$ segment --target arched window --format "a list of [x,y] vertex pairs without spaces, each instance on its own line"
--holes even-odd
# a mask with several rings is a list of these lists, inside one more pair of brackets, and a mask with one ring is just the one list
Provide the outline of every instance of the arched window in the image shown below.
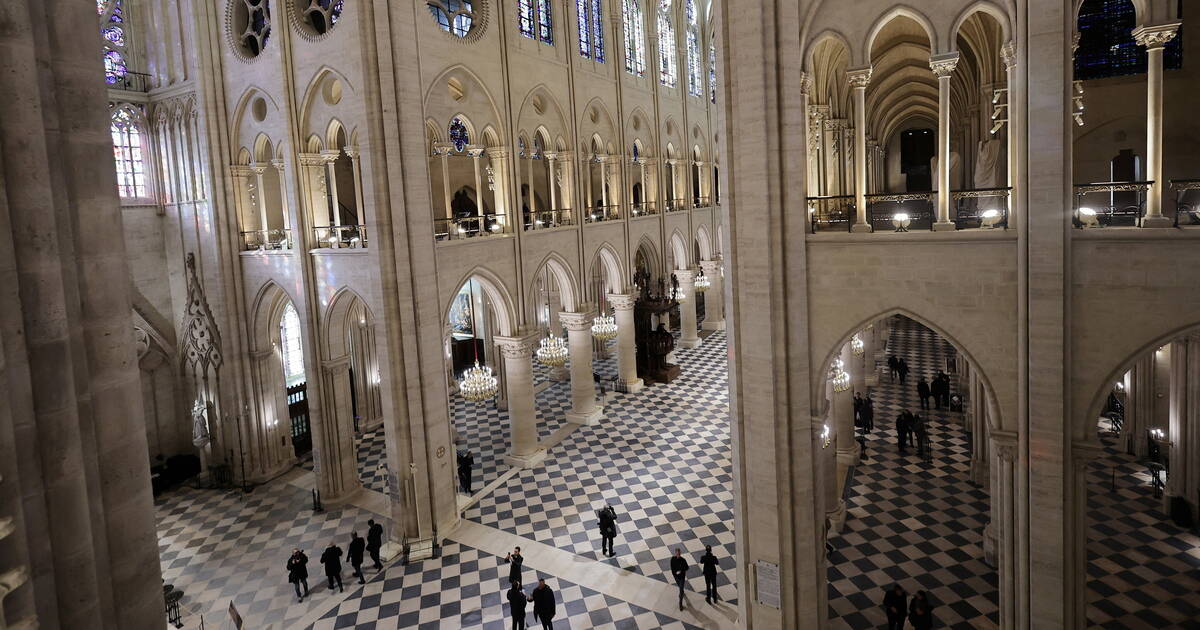
[[625,46],[625,67],[627,71],[637,76],[644,76],[646,64],[645,53],[645,30],[643,13],[638,0],[623,0],[623,19]]
[[448,136],[456,151],[461,152],[466,148],[470,141],[468,129],[462,121],[458,118],[454,118],[451,122],[448,129]]
[[142,133],[138,125],[136,116],[129,108],[123,107],[114,112],[110,128],[112,137],[119,193],[122,198],[142,198],[147,197],[145,165],[145,151]]
[[673,88],[677,85],[677,71],[675,31],[670,17],[671,9],[671,0],[660,0],[660,7],[658,15],[658,42],[660,61],[660,83],[666,87]]
[[518,13],[519,29],[522,35],[549,44],[553,44],[553,33],[550,0],[518,0]]
[[101,33],[104,40],[102,54],[105,70],[105,80],[108,85],[124,87],[129,70],[127,63],[127,44],[126,21],[123,4],[123,0],[97,0],[97,10],[101,20]]
[[306,382],[303,354],[301,326],[299,317],[293,305],[289,302],[285,305],[280,323],[280,351],[285,380],[288,387]]
[[[1128,0],[1086,0],[1080,8],[1078,18],[1079,46],[1074,57],[1074,79],[1087,80],[1142,73],[1147,71],[1146,51],[1136,41],[1131,32],[1136,26],[1136,13],[1133,3]],[[1169,69],[1182,68],[1182,34],[1178,34],[1166,45],[1164,53],[1164,68]]]
[[703,95],[703,84],[699,35],[698,30],[698,21],[695,4],[695,0],[685,0],[685,10],[687,25],[686,46],[688,73],[688,91],[691,96],[699,97]]
[[466,37],[473,27],[474,17],[473,5],[471,0],[427,0],[427,6],[440,27],[445,31],[459,37]]
[[716,103],[717,93],[716,68],[715,45],[710,43],[709,52],[709,62],[708,74],[710,97],[710,101],[714,104]]
[[605,62],[605,55],[602,18],[602,0],[576,0],[579,42],[579,48],[581,56],[601,63]]

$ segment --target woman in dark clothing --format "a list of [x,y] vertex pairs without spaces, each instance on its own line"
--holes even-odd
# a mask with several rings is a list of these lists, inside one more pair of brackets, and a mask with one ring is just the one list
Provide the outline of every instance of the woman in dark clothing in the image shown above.
[[[308,558],[300,549],[294,548],[292,553],[287,562],[288,579],[293,585],[300,602],[303,602],[303,597],[309,595],[309,587],[307,581],[308,574],[307,569]],[[300,589],[302,583],[304,587],[304,592],[302,596]]]
[[915,630],[928,630],[932,628],[932,606],[925,591],[918,591],[910,602],[908,614],[910,623]]
[[526,607],[528,599],[521,587],[519,581],[513,580],[511,583],[512,587],[507,594],[507,598],[510,604],[510,608],[513,622],[512,626],[512,630],[526,630],[526,625],[525,621],[526,613]]
[[535,587],[528,599],[533,602],[534,614],[535,620],[540,621],[544,630],[552,630],[553,626],[552,621],[556,613],[556,604],[553,590],[547,585],[544,578],[540,578],[537,588]]

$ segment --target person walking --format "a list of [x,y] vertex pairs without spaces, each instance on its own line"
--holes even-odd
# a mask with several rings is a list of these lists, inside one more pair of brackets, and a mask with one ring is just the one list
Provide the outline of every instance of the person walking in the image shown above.
[[899,361],[895,355],[889,355],[887,362],[889,367],[890,379],[894,383],[899,372]]
[[920,401],[921,409],[928,409],[929,404],[928,401],[931,395],[931,387],[922,376],[918,382],[916,388]]
[[900,379],[901,384],[905,384],[907,375],[909,372],[909,367],[906,360],[901,357],[898,361],[898,372]]
[[873,401],[869,393],[864,399],[863,408],[860,414],[863,418],[864,430],[867,434],[871,434],[873,431],[873,412]]
[[712,552],[712,545],[706,545],[706,552],[699,560],[705,582],[706,596],[705,603],[714,603],[720,600],[717,594],[716,581],[719,565],[718,559]]
[[915,630],[931,630],[933,623],[932,611],[933,607],[925,591],[918,591],[909,604],[908,614],[910,623]]
[[529,601],[533,602],[533,612],[535,620],[541,623],[543,630],[552,630],[553,626],[552,621],[556,613],[556,605],[554,592],[546,583],[545,578],[539,578],[537,587],[535,587],[529,597]]
[[[308,558],[300,549],[294,548],[292,553],[287,562],[286,566],[288,573],[288,580],[294,587],[299,601],[303,603],[303,598],[309,594],[309,588],[307,580],[308,575],[307,568]],[[303,584],[304,590],[302,595],[300,588]]]
[[916,424],[919,416],[905,409],[906,419],[906,426],[907,428],[906,432],[907,446],[915,446]]
[[520,547],[515,547],[513,552],[506,555],[504,562],[510,565],[509,572],[509,580],[512,582],[520,583],[523,564],[523,558]]
[[512,618],[512,630],[526,630],[526,609],[528,598],[522,589],[519,580],[512,580],[510,589],[507,593],[507,598],[510,605],[510,611]]
[[925,420],[919,415],[915,416],[914,427],[917,439],[918,453],[919,457],[924,461],[931,460],[926,424]]
[[898,445],[898,451],[903,455],[906,451],[906,444],[909,429],[908,422],[907,411],[903,411],[896,417],[896,429]]
[[615,537],[617,533],[617,528],[616,524],[617,516],[615,510],[610,504],[606,504],[606,506],[597,511],[597,516],[599,523],[599,528],[602,541],[602,554],[609,556],[615,556],[615,552],[613,548]]
[[369,553],[374,565],[375,570],[381,570],[383,567],[380,557],[380,552],[382,545],[383,527],[377,523],[372,519],[368,519],[368,530],[366,540],[366,549]]
[[854,425],[857,427],[864,427],[862,416],[863,400],[861,392],[855,392],[853,400],[853,413]]
[[883,602],[888,621],[888,630],[903,630],[904,622],[907,615],[907,593],[899,583],[895,583],[891,589],[886,592]]
[[350,563],[353,569],[354,574],[359,580],[360,585],[366,582],[362,570],[366,541],[355,532],[352,532],[352,538],[348,547],[347,556]]
[[936,409],[941,411],[943,403],[943,383],[940,372],[939,375],[935,376],[930,385],[929,390],[933,397]]
[[674,555],[671,559],[670,564],[670,568],[679,590],[679,603],[680,611],[684,609],[686,579],[689,566],[686,560],[682,556],[681,550],[675,547]]
[[458,452],[458,473],[461,487],[463,492],[469,496],[472,492],[472,478],[474,463],[474,458],[469,449],[464,449]]
[[335,583],[342,593],[344,588],[341,575],[342,568],[340,559],[344,553],[332,541],[322,554],[320,561],[324,567],[330,590],[334,589]]

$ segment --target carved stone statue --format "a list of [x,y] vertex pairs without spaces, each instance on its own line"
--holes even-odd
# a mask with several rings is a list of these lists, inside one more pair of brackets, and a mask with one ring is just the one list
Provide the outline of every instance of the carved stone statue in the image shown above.
[[981,189],[995,188],[1001,185],[1001,160],[1004,143],[998,140],[981,140],[979,144],[973,183],[974,188]]
[[207,406],[203,401],[198,399],[193,406],[192,411],[193,436],[192,441],[195,446],[202,449],[210,442],[210,435],[207,417]]

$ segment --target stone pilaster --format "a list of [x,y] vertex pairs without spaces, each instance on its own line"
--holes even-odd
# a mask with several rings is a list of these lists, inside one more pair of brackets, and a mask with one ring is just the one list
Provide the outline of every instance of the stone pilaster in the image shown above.
[[710,288],[705,294],[705,319],[702,324],[703,330],[724,330],[726,326],[724,308],[724,289],[723,260],[717,260],[701,261],[700,266],[710,283]]
[[498,336],[494,337],[504,359],[505,376],[508,398],[508,410],[510,430],[510,451],[504,460],[513,466],[528,468],[535,466],[545,459],[545,451],[540,445],[537,437],[535,404],[532,377],[532,357],[539,341],[537,333],[510,337]]
[[680,313],[680,319],[681,335],[679,345],[683,348],[694,348],[702,344],[697,332],[697,319],[694,286],[695,271],[688,269],[679,269],[673,272],[678,281],[680,294],[678,298]]
[[614,310],[615,321],[618,327],[617,346],[618,374],[618,387],[628,393],[635,393],[641,390],[645,384],[637,375],[637,367],[634,314],[635,300],[634,296],[625,294],[609,294],[608,299]]
[[593,375],[592,337],[591,330],[595,313],[591,311],[574,313],[564,312],[559,314],[559,318],[567,332],[570,361],[572,408],[566,415],[568,421],[576,424],[587,425],[595,424],[603,415],[603,407],[596,402],[596,390]]

